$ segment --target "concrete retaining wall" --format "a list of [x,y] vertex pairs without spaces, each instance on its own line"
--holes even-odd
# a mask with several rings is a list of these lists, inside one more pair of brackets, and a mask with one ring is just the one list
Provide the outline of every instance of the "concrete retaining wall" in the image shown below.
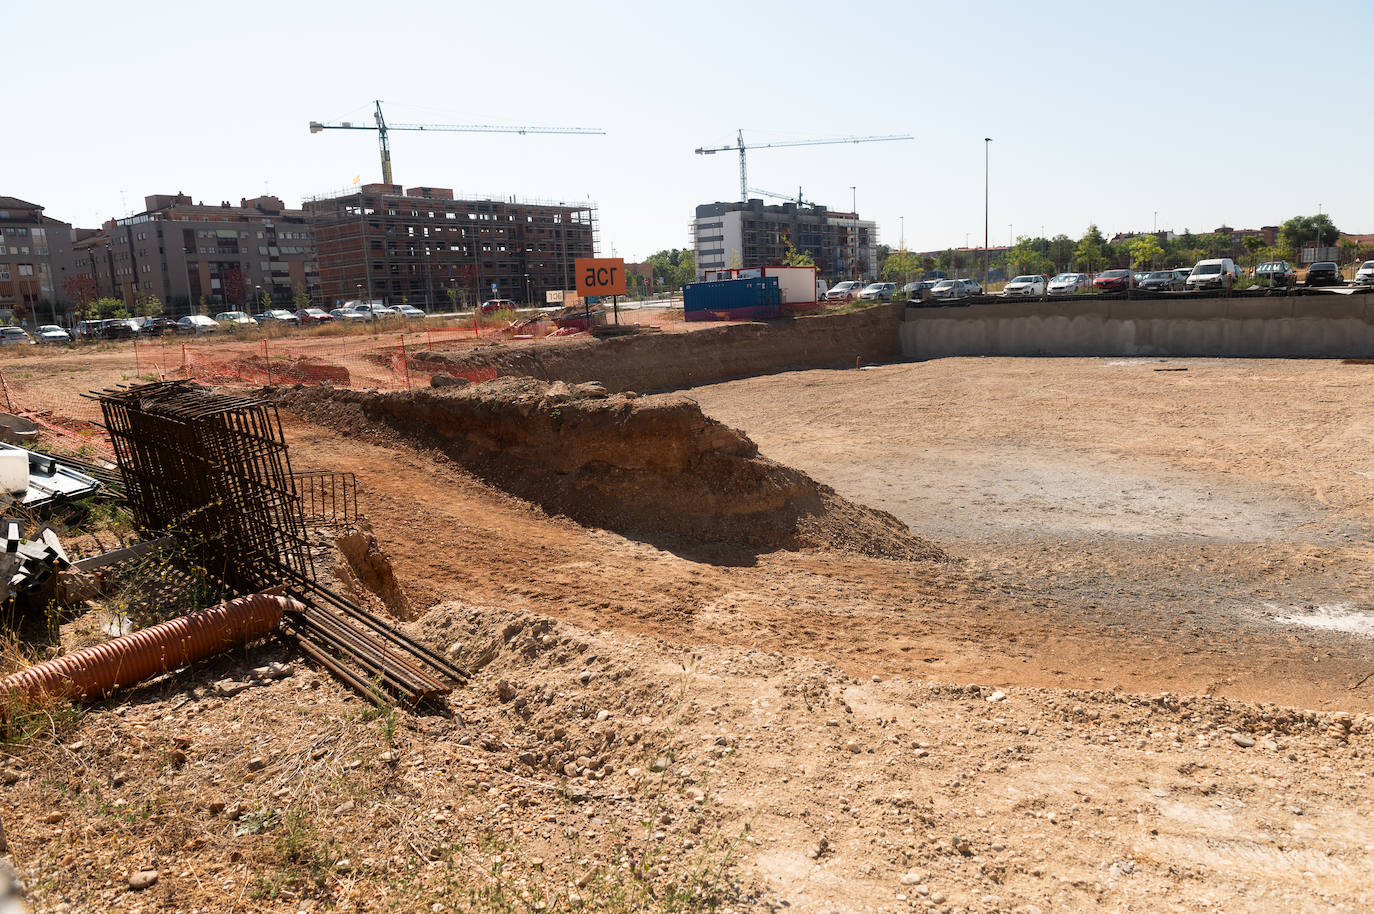
[[1163,356],[1374,358],[1374,294],[1359,294],[1289,297],[1129,300],[1048,302],[1033,301],[907,309],[900,331],[902,355],[912,360],[957,356]]
[[881,304],[854,313],[807,316],[766,322],[736,324],[686,332],[646,333],[623,338],[537,341],[516,346],[490,346],[477,349],[422,351],[413,354],[415,362],[432,371],[454,371],[493,368],[502,376],[515,375],[570,382],[601,381],[610,392],[630,390],[641,392],[673,390],[776,372],[823,368],[853,368],[857,359],[870,363],[895,361],[901,357],[898,341],[904,303]]

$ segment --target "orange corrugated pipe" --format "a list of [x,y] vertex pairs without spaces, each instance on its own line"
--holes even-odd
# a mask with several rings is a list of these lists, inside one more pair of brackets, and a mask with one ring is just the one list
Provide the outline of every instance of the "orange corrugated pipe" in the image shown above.
[[265,636],[276,629],[285,610],[305,608],[290,598],[265,594],[255,594],[228,601],[25,669],[0,681],[0,693],[21,694],[33,698],[48,696],[78,700],[97,699],[119,689],[132,686],[152,677]]

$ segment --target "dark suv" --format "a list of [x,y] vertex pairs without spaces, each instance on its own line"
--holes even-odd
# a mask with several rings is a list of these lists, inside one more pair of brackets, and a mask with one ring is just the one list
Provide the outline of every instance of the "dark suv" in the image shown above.
[[1290,277],[1296,273],[1287,261],[1273,261],[1260,264],[1256,269],[1255,274],[1256,280],[1263,281],[1267,280],[1272,287],[1286,287]]
[[107,321],[100,331],[101,337],[112,340],[129,339],[136,338],[140,329],[138,321],[131,319],[112,319]]
[[1308,267],[1305,282],[1306,286],[1337,285],[1343,283],[1337,264],[1333,262],[1317,262]]
[[173,319],[162,317],[144,319],[139,332],[145,335],[156,336],[175,333],[177,328],[177,323]]

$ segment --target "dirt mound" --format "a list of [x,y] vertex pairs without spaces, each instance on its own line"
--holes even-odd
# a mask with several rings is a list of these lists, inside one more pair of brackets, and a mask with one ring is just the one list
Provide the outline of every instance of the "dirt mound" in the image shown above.
[[719,544],[762,552],[783,549],[830,548],[895,559],[943,559],[942,551],[912,535],[904,524],[888,514],[849,502],[801,472],[762,457],[749,437],[704,415],[695,401],[683,396],[605,395],[599,385],[550,385],[529,378],[509,378],[468,388],[389,393],[306,387],[277,393],[280,405],[314,422],[352,432],[402,438],[436,447],[483,479],[511,493],[584,524],[648,539],[671,549],[697,549]]

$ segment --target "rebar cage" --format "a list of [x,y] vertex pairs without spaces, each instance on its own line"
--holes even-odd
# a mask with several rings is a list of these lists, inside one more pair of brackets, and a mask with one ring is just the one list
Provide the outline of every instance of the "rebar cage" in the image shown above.
[[302,501],[292,471],[277,408],[257,399],[216,393],[182,381],[166,381],[101,392],[98,397],[136,523],[150,534],[177,533],[208,572],[239,593],[255,592],[294,578],[315,576],[307,543]]

